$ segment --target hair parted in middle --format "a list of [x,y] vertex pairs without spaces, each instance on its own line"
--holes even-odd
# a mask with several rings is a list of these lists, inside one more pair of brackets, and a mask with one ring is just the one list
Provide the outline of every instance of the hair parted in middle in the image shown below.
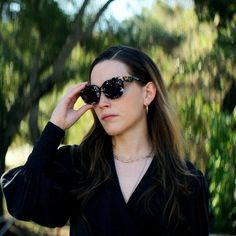
[[[178,198],[185,194],[189,194],[188,187],[188,177],[193,175],[188,170],[184,158],[184,154],[181,134],[175,114],[170,106],[166,89],[160,72],[157,66],[149,56],[138,49],[122,45],[110,47],[98,56],[91,65],[89,77],[93,69],[97,64],[106,60],[114,60],[123,63],[127,66],[129,74],[137,77],[142,80],[138,82],[142,87],[149,82],[154,82],[157,91],[154,99],[149,106],[147,117],[147,125],[150,138],[155,155],[153,160],[156,167],[156,180],[155,184],[145,191],[140,199],[143,200],[147,210],[152,210],[148,207],[151,198],[154,196],[157,189],[161,188],[167,198],[164,207],[164,215],[167,222],[176,221],[181,221],[181,214],[178,202]],[[91,128],[83,140],[80,146],[80,156],[77,171],[78,174],[86,173],[87,179],[79,178],[79,188],[74,191],[81,203],[81,210],[83,210],[90,198],[101,184],[110,179],[111,173],[110,167],[108,163],[108,158],[113,158],[111,137],[105,131],[95,113],[93,111],[94,122]]]

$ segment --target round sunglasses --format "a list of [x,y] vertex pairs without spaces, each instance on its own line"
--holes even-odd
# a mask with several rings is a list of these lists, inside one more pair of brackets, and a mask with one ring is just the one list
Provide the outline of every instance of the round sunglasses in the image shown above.
[[134,76],[117,76],[105,81],[102,85],[101,87],[94,85],[90,84],[86,84],[85,88],[80,92],[80,96],[81,96],[85,103],[94,105],[99,103],[99,102],[101,95],[101,91],[107,98],[112,99],[116,99],[122,96],[124,92],[124,82],[142,81],[144,81]]

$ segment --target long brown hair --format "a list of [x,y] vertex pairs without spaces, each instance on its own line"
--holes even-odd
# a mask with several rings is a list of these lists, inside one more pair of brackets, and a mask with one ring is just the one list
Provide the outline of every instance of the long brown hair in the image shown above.
[[[152,81],[156,86],[157,91],[156,96],[149,106],[147,120],[149,133],[155,153],[156,173],[158,176],[156,183],[147,190],[142,196],[145,201],[147,206],[156,188],[161,188],[167,197],[164,208],[164,218],[169,222],[173,219],[181,219],[181,213],[178,201],[179,196],[183,194],[188,194],[188,184],[187,180],[190,175],[183,158],[184,154],[183,149],[182,140],[178,126],[177,121],[169,104],[168,98],[161,74],[158,68],[151,58],[141,51],[131,47],[121,45],[111,47],[106,50],[93,61],[90,70],[90,76],[94,67],[99,63],[105,60],[116,60],[125,64],[128,66],[130,74],[139,78],[146,82]],[[111,137],[105,131],[94,112],[94,122],[92,127],[81,143],[80,148],[81,159],[80,167],[88,177],[86,180],[81,182],[76,192],[77,196],[81,203],[81,209],[83,209],[90,198],[99,186],[110,178],[111,173],[107,158],[112,155],[112,146]]]

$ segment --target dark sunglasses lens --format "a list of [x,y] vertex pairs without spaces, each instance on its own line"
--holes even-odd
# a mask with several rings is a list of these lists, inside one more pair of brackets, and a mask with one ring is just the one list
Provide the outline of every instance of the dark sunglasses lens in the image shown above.
[[85,103],[90,104],[97,104],[99,102],[100,96],[100,92],[98,87],[94,85],[87,85],[80,93],[80,95],[84,101]]
[[123,93],[124,89],[124,85],[122,80],[118,78],[112,78],[112,79],[105,81],[103,85],[102,86],[102,90],[105,95],[109,98],[111,99],[115,99],[121,97]]

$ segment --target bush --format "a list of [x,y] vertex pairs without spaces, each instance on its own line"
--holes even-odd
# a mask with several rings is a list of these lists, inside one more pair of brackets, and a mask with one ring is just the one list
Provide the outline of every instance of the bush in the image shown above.
[[191,147],[188,152],[191,159],[206,175],[209,182],[210,200],[210,228],[212,232],[236,233],[236,130],[236,120],[234,115],[229,115],[225,114],[220,111],[220,105],[215,102],[207,103],[201,94],[196,95],[198,96],[191,97],[184,102],[181,108],[180,113],[185,130],[185,137]]

